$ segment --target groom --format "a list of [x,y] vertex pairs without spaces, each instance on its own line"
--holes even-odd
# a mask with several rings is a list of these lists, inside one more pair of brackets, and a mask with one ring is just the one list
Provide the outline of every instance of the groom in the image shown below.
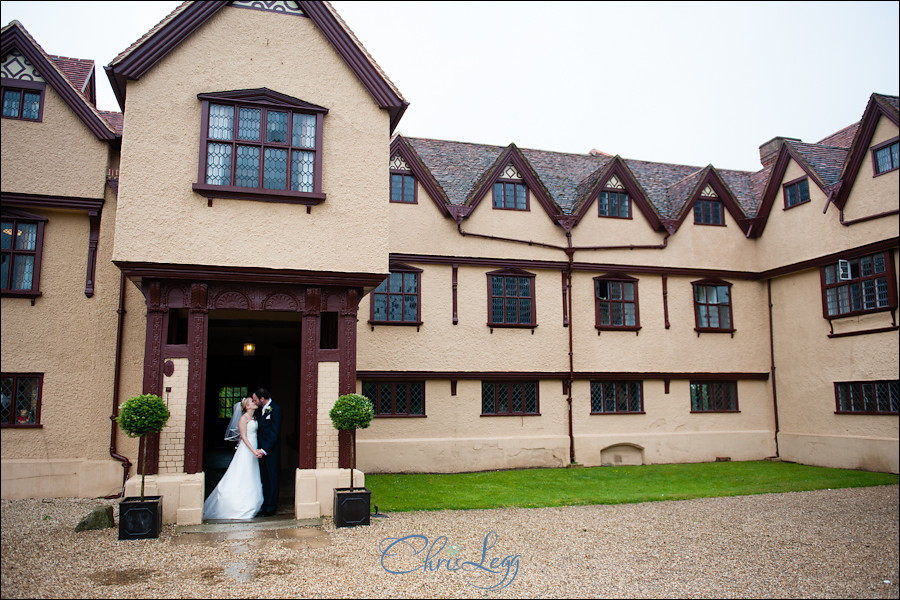
[[263,503],[260,511],[257,516],[267,517],[275,515],[279,496],[280,446],[279,439],[281,423],[281,408],[272,402],[267,389],[260,388],[253,393],[253,397],[259,405],[257,439],[259,449],[265,454],[259,459],[259,464],[263,495]]

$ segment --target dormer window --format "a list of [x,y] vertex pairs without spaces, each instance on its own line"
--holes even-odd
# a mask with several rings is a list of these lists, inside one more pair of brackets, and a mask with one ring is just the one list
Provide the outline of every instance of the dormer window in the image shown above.
[[409,167],[403,158],[398,154],[391,160],[390,167],[390,202],[395,203],[417,204],[417,183]]
[[598,197],[598,208],[600,217],[606,217],[631,219],[630,200],[626,190],[617,177],[614,175],[609,179]]
[[724,225],[724,208],[715,191],[708,183],[701,193],[694,206],[694,223],[705,225]]
[[38,121],[42,121],[42,114],[44,90],[44,84],[35,84],[12,80],[8,81],[13,85],[7,85],[7,80],[4,78],[2,89],[2,118]]
[[321,154],[323,117],[326,109],[265,89],[197,95],[202,101],[202,121],[200,163],[196,191],[209,198],[218,197],[317,204],[326,198],[321,188],[322,158]]
[[874,169],[876,175],[896,170],[900,167],[900,142],[895,138],[873,148],[872,150]]
[[493,187],[493,209],[499,209],[529,211],[527,189],[522,180],[521,176],[511,163],[504,171]]
[[809,202],[810,198],[809,194],[808,177],[803,177],[802,179],[791,181],[783,185],[784,197],[784,205],[785,209],[791,208],[800,204]]

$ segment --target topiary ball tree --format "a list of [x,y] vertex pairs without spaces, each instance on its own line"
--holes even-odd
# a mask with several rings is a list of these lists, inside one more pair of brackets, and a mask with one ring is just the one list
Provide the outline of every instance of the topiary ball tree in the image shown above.
[[[121,429],[130,437],[141,437],[147,434],[153,434],[161,432],[170,417],[169,411],[165,403],[159,396],[152,394],[144,394],[129,398],[120,408],[116,420]],[[146,443],[144,443],[142,466],[141,501],[145,500],[144,496],[146,469]]]
[[353,472],[356,466],[355,455],[355,430],[368,428],[374,416],[374,408],[370,398],[357,394],[348,394],[340,396],[330,411],[329,415],[335,428],[339,430],[348,430],[351,434],[351,489],[354,489]]

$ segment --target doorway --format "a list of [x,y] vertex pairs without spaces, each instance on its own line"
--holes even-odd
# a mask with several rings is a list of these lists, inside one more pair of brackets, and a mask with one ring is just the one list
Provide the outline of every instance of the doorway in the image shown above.
[[301,316],[297,313],[283,313],[222,310],[211,310],[209,314],[203,446],[203,470],[205,474],[205,497],[211,493],[228,468],[237,444],[224,439],[225,431],[231,418],[234,405],[261,387],[267,388],[273,399],[282,409],[280,498],[279,505],[286,504],[292,511],[294,491],[294,473],[299,465],[299,440],[301,336]]

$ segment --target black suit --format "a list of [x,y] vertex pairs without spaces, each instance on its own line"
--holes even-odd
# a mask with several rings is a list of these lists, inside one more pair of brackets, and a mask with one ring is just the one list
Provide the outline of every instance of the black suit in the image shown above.
[[271,401],[268,406],[258,416],[259,423],[257,433],[258,447],[266,453],[259,461],[260,473],[263,495],[262,514],[272,514],[276,512],[279,494],[280,448],[281,408]]

